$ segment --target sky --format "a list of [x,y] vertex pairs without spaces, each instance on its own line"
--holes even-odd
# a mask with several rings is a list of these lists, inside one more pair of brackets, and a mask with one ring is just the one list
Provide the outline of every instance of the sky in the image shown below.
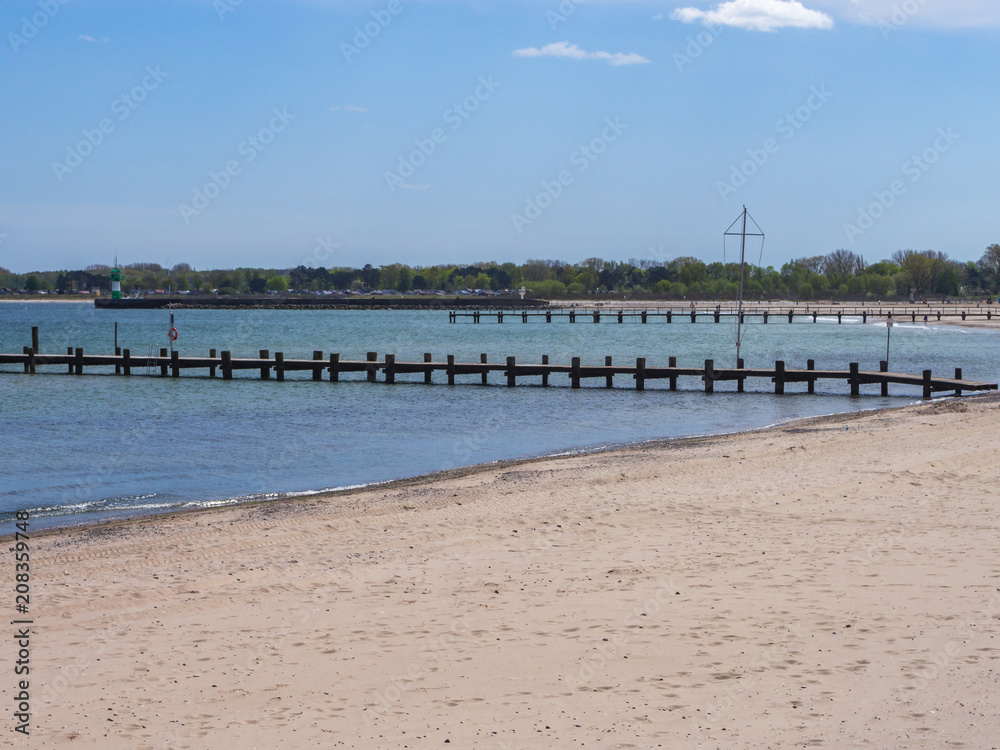
[[845,247],[874,263],[900,249],[939,250],[960,261],[975,260],[1000,237],[1000,111],[1000,3],[992,0],[364,0],[3,0],[0,14],[0,266],[19,272],[81,268],[94,263],[188,263],[195,269],[496,262],[547,259],[669,260],[683,256],[732,261],[739,250],[722,235],[745,206],[766,235],[763,247],[748,241],[749,260],[772,266]]

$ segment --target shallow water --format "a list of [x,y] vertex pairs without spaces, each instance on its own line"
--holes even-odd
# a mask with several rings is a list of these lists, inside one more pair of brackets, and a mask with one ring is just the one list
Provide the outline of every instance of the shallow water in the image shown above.
[[[245,499],[371,483],[495,460],[534,456],[645,440],[746,430],[805,416],[906,404],[919,397],[919,389],[894,387],[892,398],[845,396],[846,384],[819,383],[814,397],[792,384],[783,398],[766,393],[765,382],[748,381],[746,394],[735,394],[733,384],[717,384],[716,394],[704,395],[696,379],[681,379],[679,392],[668,392],[666,382],[652,381],[639,393],[624,376],[610,392],[594,379],[578,390],[568,389],[568,378],[553,375],[550,388],[527,385],[507,390],[500,375],[492,376],[490,388],[470,384],[426,387],[420,375],[397,376],[396,386],[364,383],[362,375],[342,375],[341,383],[313,382],[306,373],[289,373],[285,383],[257,380],[254,373],[238,373],[231,383],[188,373],[177,379],[144,376],[144,366],[130,379],[106,375],[68,376],[58,368],[30,377],[9,364],[0,378],[0,436],[4,459],[0,519],[9,519],[16,508],[34,508],[35,527],[236,502]],[[310,358],[313,350],[341,353],[342,359],[365,359],[365,352],[394,353],[399,361],[420,360],[429,351],[437,362],[454,353],[458,361],[479,361],[480,352],[501,363],[509,354],[526,363],[547,354],[554,365],[580,355],[584,364],[603,364],[605,354],[622,364],[644,355],[649,366],[663,365],[671,354],[684,366],[714,359],[719,367],[734,363],[733,326],[727,322],[583,323],[448,323],[447,312],[175,310],[181,355],[207,355],[209,348],[232,350],[234,356],[256,356],[259,349],[284,352],[286,358]],[[167,345],[168,311],[100,311],[85,303],[4,303],[0,305],[0,346],[9,353],[30,344],[30,326],[39,325],[42,353],[62,353],[69,345],[93,353],[113,353],[116,321],[119,344],[138,358]],[[769,324],[751,323],[744,339],[746,367],[770,367],[778,358],[794,369],[814,358],[817,368],[845,369],[851,360],[875,371],[886,353],[886,325],[851,318],[789,323],[773,317]],[[993,332],[897,324],[892,330],[890,364],[893,371],[950,373],[960,365],[966,378],[996,382],[1000,338]]]

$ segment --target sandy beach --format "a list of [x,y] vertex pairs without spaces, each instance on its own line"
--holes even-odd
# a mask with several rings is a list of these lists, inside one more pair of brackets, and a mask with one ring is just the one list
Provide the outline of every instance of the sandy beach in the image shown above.
[[[490,466],[337,495],[58,531],[32,538],[31,734],[15,746],[99,748],[430,748],[716,748],[997,748],[1000,735],[1000,557],[997,553],[1000,397],[996,395],[915,405],[904,409],[813,419],[753,433],[676,441],[609,452]],[[10,669],[0,691],[10,707],[16,685]]]

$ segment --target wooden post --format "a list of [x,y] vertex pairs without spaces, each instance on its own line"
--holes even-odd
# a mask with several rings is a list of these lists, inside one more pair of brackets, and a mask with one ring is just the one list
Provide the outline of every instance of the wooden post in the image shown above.
[[641,313],[641,323],[646,325],[647,321],[647,311],[643,310]]
[[[669,387],[671,391],[677,391],[677,376],[672,374],[669,378]],[[677,358],[674,356],[670,356],[668,360],[668,366],[671,368],[677,368]]]
[[527,312],[526,310],[522,310],[522,314],[521,315],[522,319],[522,323],[527,323],[528,321],[528,317]]
[[[71,360],[68,364],[68,369],[67,374],[74,374],[74,364]],[[67,348],[67,355],[74,356],[74,351],[73,347],[69,346]]]
[[696,314],[697,316],[696,310],[692,309],[690,312],[690,315],[691,323],[696,323]]
[[84,351],[83,348],[76,348],[75,353],[75,375],[83,375],[83,355]]
[[[881,383],[881,397],[888,397],[889,393],[888,388],[888,380],[883,379]],[[883,359],[880,363],[880,372],[884,373],[888,373],[888,362]]]
[[[606,374],[606,388],[613,388],[613,373]],[[605,356],[605,367],[612,367],[612,356]]]
[[593,313],[593,322],[595,323],[599,323],[600,321],[600,312],[596,310]]
[[[209,366],[209,374],[211,378],[216,378],[216,367],[214,364]],[[216,349],[212,348],[210,351],[210,359],[215,360],[217,356]]]
[[837,314],[838,324],[842,324],[842,311],[838,311]]
[[179,377],[180,370],[179,363],[179,351],[175,350],[170,353],[171,367],[171,371],[172,377],[176,378]]
[[788,321],[790,325],[793,321],[793,318],[794,310],[790,309],[788,313]]
[[454,311],[450,311],[449,314],[449,323],[455,323],[456,321],[456,314]]
[[473,321],[476,325],[480,323],[480,313],[478,310],[473,312]]
[[769,312],[764,310],[763,315],[763,324],[767,324],[768,322]]
[[284,379],[283,352],[274,352],[275,372],[277,381],[282,382]]
[[923,399],[929,399],[932,397],[932,370],[923,370]]
[[570,310],[569,314],[570,322],[571,323],[575,323],[575,321],[576,315],[574,310]]
[[581,361],[579,357],[573,357],[571,361],[571,371],[570,375],[571,379],[571,386],[574,390],[580,388],[580,365]]
[[[121,366],[120,362],[115,364],[115,374],[120,376],[121,372]],[[115,351],[115,356],[120,357],[122,352],[121,348],[116,346]]]
[[516,383],[515,366],[515,356],[508,356],[506,360],[507,368],[506,372],[507,380],[507,387],[514,387]]
[[330,382],[335,382],[339,381],[340,363],[340,357],[339,353],[331,353],[329,357],[329,370]]
[[618,313],[617,318],[617,322],[620,324],[624,323],[623,322],[623,311],[619,310]]
[[546,323],[551,323],[552,321],[552,312],[547,310],[545,314],[546,318]]
[[850,373],[851,395],[856,396],[860,395],[860,383],[858,378],[859,366],[855,361],[850,364]]
[[819,312],[814,311],[812,314],[814,324],[817,323],[818,313]]
[[231,352],[227,350],[223,350],[221,353],[221,361],[222,375],[224,380],[231,380],[233,371],[232,369]]
[[31,347],[33,354],[38,354],[40,350],[39,347],[39,327],[34,325],[31,329],[31,336],[32,342]]
[[862,314],[863,320],[863,324],[866,323],[867,323],[867,315],[868,315],[867,311],[864,311]]
[[[424,372],[424,384],[432,384],[432,369],[429,367],[427,367]],[[424,363],[432,363],[432,353],[424,353]]]
[[962,311],[961,316],[962,320],[965,321],[966,319],[966,311]]
[[721,314],[719,310],[715,310],[713,314],[714,319],[714,323],[718,324],[719,323],[720,323]]
[[[370,363],[367,367],[367,382],[376,382],[376,366]],[[377,361],[377,352],[368,352],[366,358],[368,362],[373,363]],[[478,317],[478,312],[476,314]]]
[[[269,379],[270,375],[270,366],[266,364],[262,364],[260,371],[260,379]],[[270,356],[269,350],[259,350],[259,358],[262,360],[269,360]]]
[[[962,376],[963,375],[962,368],[955,368],[955,380],[961,381],[963,379]],[[963,392],[960,387],[955,389],[955,396],[961,396]]]
[[[542,386],[549,386],[549,374],[547,370],[542,374]],[[542,355],[542,364],[546,366],[549,364],[549,355]]]
[[783,395],[784,393],[785,378],[784,373],[785,369],[785,365],[784,361],[775,361],[775,376],[774,380],[775,386],[775,395]]
[[454,371],[455,355],[447,355],[447,371],[448,385],[455,385],[455,375]]
[[167,348],[160,348],[160,374],[165,377],[167,375],[168,365],[168,352]]
[[706,359],[704,365],[705,368],[703,377],[705,393],[714,393],[714,382],[713,378],[714,370],[714,360]]
[[[481,376],[481,385],[488,385],[488,371],[484,369]],[[487,354],[482,352],[481,357],[481,363],[485,365],[488,361]]]
[[122,364],[123,372],[126,377],[131,375],[130,349],[127,348],[122,350]]
[[503,312],[504,311],[500,310],[497,313],[497,322],[499,323],[503,323]]
[[915,323],[916,321],[916,312],[912,312],[911,315],[911,322]]
[[[322,380],[322,366],[318,364],[312,368],[312,380],[317,381]],[[323,358],[323,352],[320,350],[313,350],[313,361],[322,362]]]
[[385,382],[392,385],[395,381],[395,354],[386,354],[384,358],[384,368]]
[[[810,377],[807,384],[807,391],[810,395],[815,393],[815,378]],[[815,362],[812,358],[807,361],[807,370],[812,371],[815,369]]]
[[[740,377],[737,382],[737,391],[740,393],[744,393],[745,377]],[[737,363],[737,369],[744,370],[745,363],[743,358],[738,358]]]
[[23,364],[23,368],[24,374],[29,374],[31,370],[32,350],[30,346],[22,346],[22,353],[25,357],[25,360]]
[[667,310],[666,317],[667,315],[667,324],[672,323],[672,310]]
[[635,373],[636,387],[636,391],[644,391],[646,358],[637,358],[636,361],[636,375]]

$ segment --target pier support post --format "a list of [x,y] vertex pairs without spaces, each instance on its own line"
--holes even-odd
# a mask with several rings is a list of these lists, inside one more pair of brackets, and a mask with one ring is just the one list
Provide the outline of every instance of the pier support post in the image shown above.
[[33,354],[38,354],[40,350],[39,347],[39,327],[34,325],[31,329],[31,336],[32,342],[31,346]]
[[[807,382],[807,391],[810,395],[815,393],[815,386],[816,380],[814,377],[810,377]],[[812,358],[807,361],[807,370],[811,371],[815,370],[815,362]]]
[[276,380],[280,382],[284,381],[284,373],[283,352],[275,352],[274,356]]
[[[432,384],[432,373],[433,371],[431,367],[427,367],[424,371],[424,384]],[[432,353],[424,353],[424,363],[432,363]]]
[[[67,374],[74,374],[74,362],[70,361],[67,366],[68,367]],[[74,351],[73,347],[69,346],[68,345],[66,353],[71,357],[74,355]]]
[[340,364],[340,353],[331,353],[329,357],[329,372],[330,382],[339,382]]
[[164,377],[167,376],[168,364],[168,348],[161,348],[159,356],[160,358],[160,375]]
[[[549,374],[547,370],[542,373],[542,386],[549,386]],[[549,355],[542,355],[542,364],[546,367],[549,363]]]
[[395,354],[386,354],[384,358],[384,368],[385,382],[388,384],[394,384],[395,380]]
[[[481,376],[481,385],[488,385],[488,370],[484,369]],[[483,364],[487,364],[488,358],[486,353],[482,353],[480,361]]]
[[571,388],[576,389],[580,388],[580,371],[581,361],[579,357],[573,357],[571,361],[571,371],[570,375],[571,379]]
[[763,323],[765,326],[768,322],[769,312],[764,310],[763,315]]
[[962,320],[965,321],[966,319],[966,315],[967,315],[966,311],[962,311],[961,316]]
[[[745,384],[745,378],[741,376],[737,381],[737,392],[742,393],[744,392]],[[745,363],[744,358],[738,358],[737,363],[737,369],[741,370],[744,369]]]
[[706,359],[704,365],[705,366],[703,378],[704,383],[705,393],[714,393],[714,381],[713,377],[714,373],[714,360]]
[[507,387],[515,387],[516,383],[515,364],[516,361],[514,356],[508,356],[506,359],[506,367]]
[[740,312],[739,315],[739,324],[742,325],[745,323],[745,312]]
[[817,323],[818,313],[819,312],[814,311],[812,314],[813,322],[814,324]]
[[641,323],[646,325],[648,317],[647,310],[646,312],[645,310],[641,312]]
[[932,370],[923,370],[923,399],[931,399],[933,390],[932,387]]
[[[262,364],[260,371],[260,379],[270,379],[270,366],[267,364]],[[269,350],[259,350],[259,358],[262,360],[269,360],[270,356]]]
[[600,323],[600,312],[596,310],[593,313],[593,322],[596,323]]
[[499,323],[503,323],[503,311],[498,309],[497,314],[497,322]]
[[851,396],[860,396],[860,385],[858,373],[859,373],[859,364],[853,361],[850,365],[850,376]]
[[[209,372],[210,378],[216,378],[216,367],[213,363],[209,368]],[[217,356],[216,349],[212,348],[214,349],[210,349],[210,353],[209,355],[211,360],[215,360]]]
[[180,373],[179,360],[179,353],[176,349],[170,353],[171,369],[171,374],[173,378],[178,378]]
[[[672,392],[677,390],[677,376],[672,374],[669,378],[669,388]],[[668,360],[668,367],[673,368],[677,368],[677,358],[674,356],[670,356]]]
[[617,316],[617,322],[620,324],[624,323],[623,322],[623,311],[619,310]]
[[[366,369],[368,382],[376,382],[376,375],[377,367],[373,364],[369,364]],[[377,352],[367,352],[366,360],[370,363],[375,363],[377,360]],[[476,313],[477,317],[478,313]]]
[[793,317],[794,311],[795,310],[791,309],[788,312],[788,322],[790,325],[793,321]]
[[[606,388],[613,388],[613,373],[606,374]],[[605,356],[605,367],[612,367],[612,356]]]
[[76,375],[83,375],[83,358],[84,348],[75,348],[75,358],[74,371]]
[[672,323],[672,310],[667,310],[666,316],[667,318],[667,324]]
[[[963,375],[962,368],[955,368],[955,380],[961,381],[963,379]],[[963,392],[961,388],[956,388],[954,396],[960,397]]]
[[[115,365],[115,374],[120,376],[121,372],[121,363],[117,362]],[[122,348],[115,346],[115,355],[120,358],[122,353]]]
[[130,349],[127,348],[122,350],[122,363],[123,373],[126,377],[131,375],[131,362]]
[[447,379],[448,385],[455,385],[455,371],[454,373],[455,355],[447,355]]
[[696,323],[696,318],[697,314],[696,310],[691,310],[690,315],[691,323]]
[[636,361],[636,375],[635,373],[636,387],[636,391],[644,391],[645,383],[645,376],[646,358],[637,358]]
[[552,315],[551,311],[547,310],[545,314],[546,319],[546,323],[551,323],[552,321]]
[[[322,364],[316,364],[312,370],[312,381],[320,381],[322,378]],[[317,362],[322,362],[323,358],[323,352],[320,350],[313,350],[313,360]]]
[[570,323],[575,323],[576,321],[576,314],[574,310],[570,310],[569,315]]
[[221,362],[222,376],[224,380],[232,380],[232,372],[231,352],[227,350],[223,350],[221,353]]
[[25,357],[23,365],[23,370],[24,374],[29,374],[31,370],[32,350],[30,346],[22,346],[22,353]]
[[528,321],[528,315],[526,310],[522,310],[521,317],[522,319],[522,323],[527,323]]
[[[881,387],[881,397],[888,397],[889,394],[888,387],[889,384],[887,380],[883,379],[880,385]],[[880,363],[880,372],[884,373],[888,373],[888,362],[883,359]]]
[[863,320],[863,324],[867,323],[867,318],[868,314],[865,310],[862,314]]
[[473,314],[473,321],[476,325],[480,323],[480,311],[476,310]]
[[775,361],[775,376],[774,380],[775,388],[775,395],[784,395],[785,377],[785,361]]
[[721,316],[721,312],[719,310],[715,310],[713,314],[714,322],[716,324],[720,323]]
[[842,324],[842,311],[838,311],[837,314],[838,324]]

